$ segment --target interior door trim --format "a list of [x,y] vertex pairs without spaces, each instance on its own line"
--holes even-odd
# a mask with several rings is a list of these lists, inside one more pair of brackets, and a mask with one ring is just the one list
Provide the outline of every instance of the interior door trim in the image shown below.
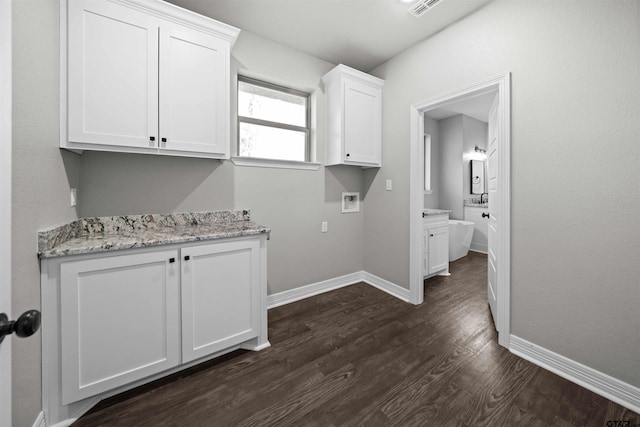
[[503,74],[461,89],[415,103],[410,106],[410,202],[410,231],[410,277],[410,302],[414,304],[422,304],[424,296],[421,262],[423,249],[421,241],[424,175],[422,160],[424,156],[423,138],[424,134],[424,113],[450,103],[497,90],[499,101],[498,117],[499,123],[498,130],[500,134],[498,150],[499,173],[498,184],[504,194],[499,198],[497,210],[501,218],[499,225],[499,248],[502,259],[498,266],[498,319],[496,319],[496,326],[499,333],[499,344],[509,349],[510,323],[510,263],[511,259],[510,238],[510,125],[510,93],[511,73]]

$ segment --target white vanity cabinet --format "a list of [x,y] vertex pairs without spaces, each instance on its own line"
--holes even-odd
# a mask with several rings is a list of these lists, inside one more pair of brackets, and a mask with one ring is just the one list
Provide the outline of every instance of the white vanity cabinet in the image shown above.
[[382,88],[385,81],[341,64],[336,67],[322,78],[325,87],[326,109],[326,166],[342,164],[369,167],[381,167],[381,132]]
[[76,151],[95,150],[229,159],[230,114],[229,110],[230,72],[230,50],[240,30],[160,1],[120,0],[62,0],[61,31],[61,100],[62,98],[60,147]]
[[41,259],[43,334],[43,406],[48,419],[53,424],[78,417],[101,399],[151,381],[237,349],[260,350],[269,346],[267,335],[266,234],[160,246],[45,258]]
[[429,215],[423,217],[423,255],[422,266],[423,278],[437,274],[448,274],[449,262],[449,238],[448,215]]

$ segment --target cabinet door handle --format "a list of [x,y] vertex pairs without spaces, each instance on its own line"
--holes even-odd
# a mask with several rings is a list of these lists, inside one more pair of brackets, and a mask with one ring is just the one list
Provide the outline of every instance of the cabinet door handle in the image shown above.
[[485,218],[485,217],[488,218],[490,217],[490,214],[488,213],[482,213],[482,217]]
[[164,138],[161,138],[161,142],[167,142],[167,138],[166,137],[162,137]]
[[155,136],[150,136],[149,139],[151,141],[155,141]]
[[169,259],[169,263],[174,263],[175,261],[175,257],[174,259],[173,257]]
[[346,157],[349,157],[351,155],[348,153],[347,152]]
[[190,257],[191,256],[188,255],[184,256],[184,260],[187,261],[191,260],[190,259]]
[[431,234],[428,236],[433,237],[434,237],[434,234]]

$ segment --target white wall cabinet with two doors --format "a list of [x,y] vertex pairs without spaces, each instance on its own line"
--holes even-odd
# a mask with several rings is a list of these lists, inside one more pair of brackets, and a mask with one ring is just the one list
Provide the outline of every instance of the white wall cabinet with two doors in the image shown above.
[[229,159],[230,118],[229,106],[230,50],[240,30],[164,2],[153,0],[61,0],[61,96],[63,103],[61,110],[61,147],[77,151],[96,150]]
[[341,64],[336,67],[322,78],[325,87],[326,107],[326,165],[353,165],[367,167],[381,167],[381,122],[382,88],[385,81]]
[[238,348],[258,350],[269,346],[267,334],[266,279],[266,234],[199,244],[168,245],[161,248],[132,249],[107,253],[50,258],[42,260],[43,327],[43,394],[48,401],[44,406],[48,420],[54,423],[78,416],[79,408],[95,404],[98,400]]
[[449,275],[449,238],[448,215],[426,215],[423,220],[423,253],[422,268],[423,278],[437,274],[444,275]]

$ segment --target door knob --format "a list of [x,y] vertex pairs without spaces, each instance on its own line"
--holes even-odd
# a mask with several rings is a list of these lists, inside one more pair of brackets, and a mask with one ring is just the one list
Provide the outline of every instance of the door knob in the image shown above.
[[482,217],[485,218],[485,217],[488,218],[490,217],[490,214],[488,213],[482,213]]
[[0,343],[3,341],[5,336],[15,332],[18,337],[27,337],[32,335],[39,329],[41,322],[41,313],[37,310],[29,310],[24,313],[15,321],[9,321],[7,315],[4,313],[0,313]]

